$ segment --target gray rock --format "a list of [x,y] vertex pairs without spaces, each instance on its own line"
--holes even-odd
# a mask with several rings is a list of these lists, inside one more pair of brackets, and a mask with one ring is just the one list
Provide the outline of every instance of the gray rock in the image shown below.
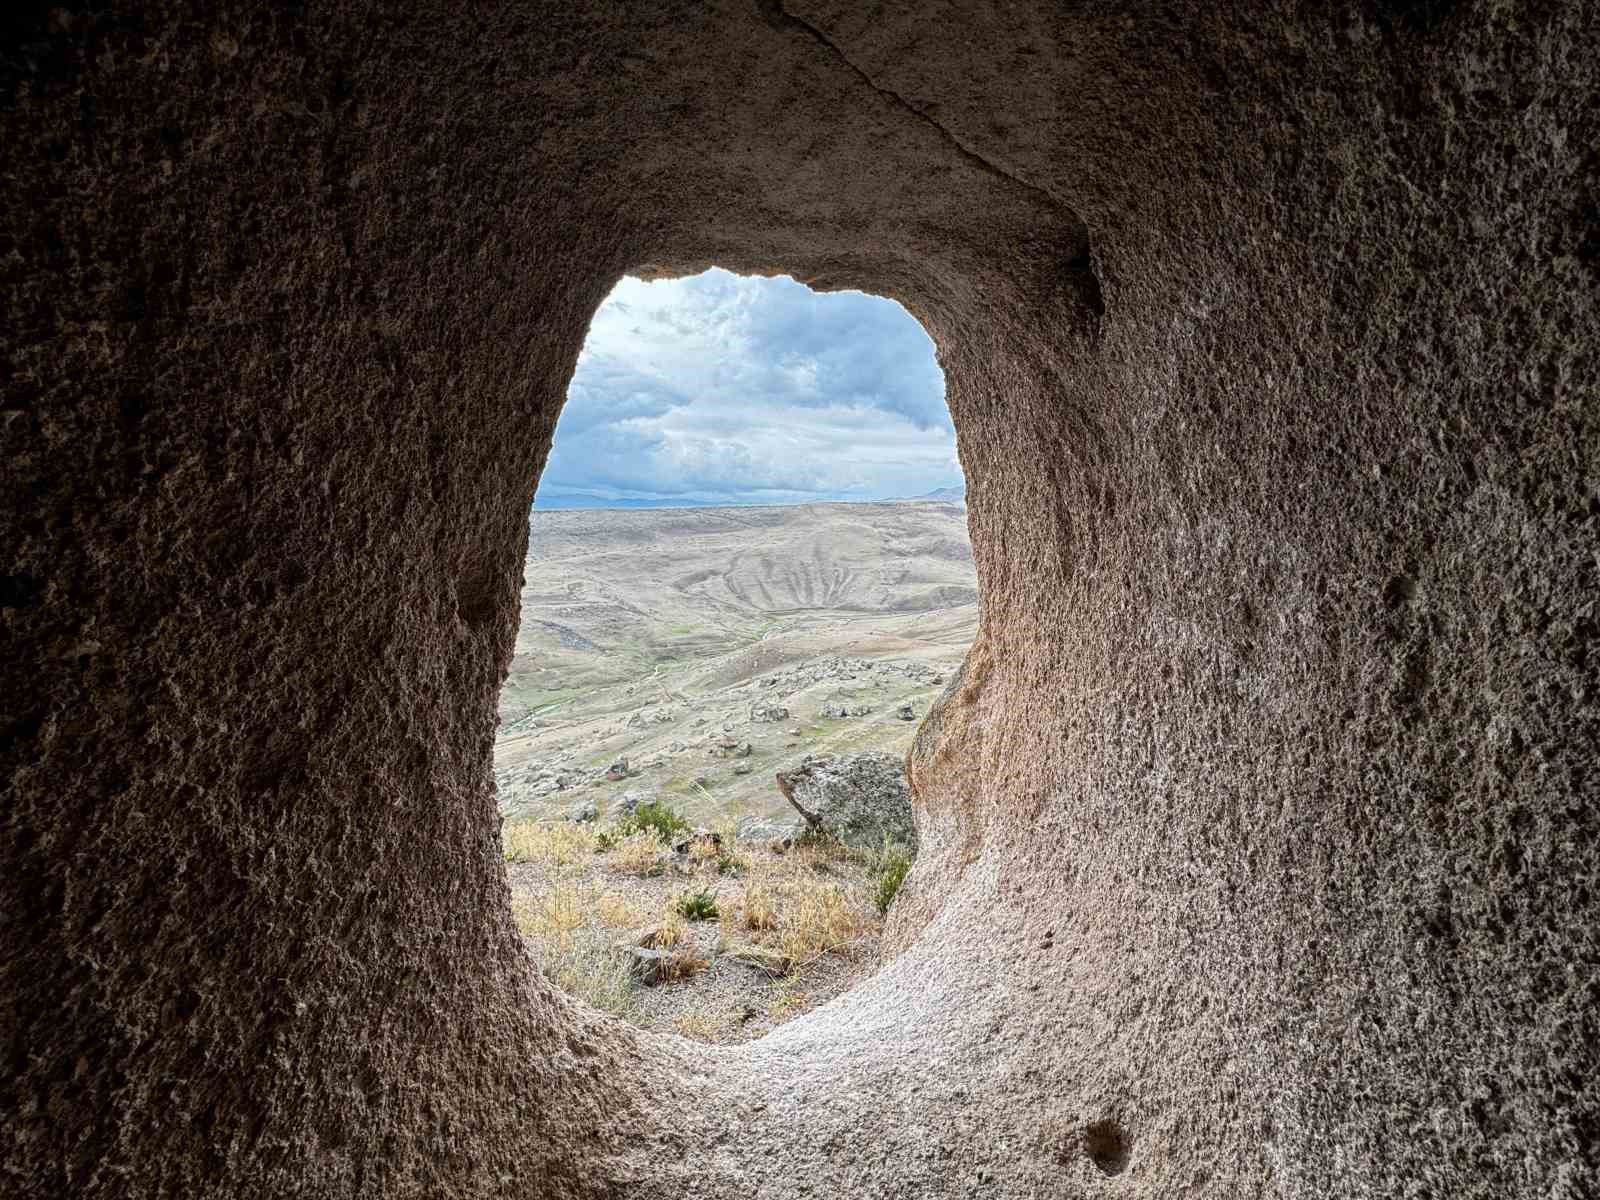
[[575,804],[568,809],[567,818],[570,822],[580,823],[591,823],[597,821],[599,816],[598,808],[594,800],[585,800]]
[[631,773],[627,756],[622,756],[617,759],[605,769],[604,778],[609,781],[618,781],[628,778]]
[[913,705],[908,702],[899,706],[896,711],[896,716],[900,719],[906,721],[912,721],[916,719],[916,714]]
[[735,834],[737,839],[756,841],[791,840],[801,832],[805,824],[803,820],[794,818],[785,819],[751,816],[738,818],[735,828]]
[[656,798],[656,793],[640,790],[628,790],[612,806],[610,814],[613,819],[625,817],[633,814],[641,804],[653,802]]
[[673,978],[675,954],[670,951],[636,946],[630,950],[630,970],[634,977],[644,986],[652,986]]
[[779,790],[813,830],[825,831],[845,845],[868,851],[880,851],[886,839],[915,852],[917,843],[910,795],[901,758],[893,754],[872,752],[846,756],[807,756],[798,768],[775,774]]
[[732,774],[737,775],[747,775],[753,772],[753,766],[748,760],[742,760],[735,763],[732,769]]
[[751,720],[755,722],[780,722],[788,719],[790,714],[788,708],[777,704],[765,703],[752,706],[751,713]]

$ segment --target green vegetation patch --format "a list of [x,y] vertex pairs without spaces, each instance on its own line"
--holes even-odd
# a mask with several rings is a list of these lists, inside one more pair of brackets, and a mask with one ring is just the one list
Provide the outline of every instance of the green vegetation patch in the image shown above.
[[912,855],[899,845],[886,845],[880,857],[874,873],[876,877],[875,902],[880,915],[886,915],[912,864]]
[[714,893],[703,887],[699,892],[681,894],[674,903],[674,910],[682,916],[691,921],[715,920],[720,916]]
[[616,822],[611,831],[619,839],[648,830],[653,831],[665,842],[671,842],[675,836],[690,831],[690,824],[677,810],[660,801],[648,801],[640,804],[631,812]]

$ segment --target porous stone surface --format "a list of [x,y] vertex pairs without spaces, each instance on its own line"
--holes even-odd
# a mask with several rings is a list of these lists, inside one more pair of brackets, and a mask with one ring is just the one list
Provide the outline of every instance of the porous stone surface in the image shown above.
[[887,842],[915,851],[917,842],[912,803],[907,785],[904,762],[896,756],[878,751],[849,755],[806,756],[796,768],[777,772],[775,778],[779,790],[812,830],[831,836],[844,845],[869,852],[881,851]]
[[[0,41],[1,385],[0,758],[5,790],[0,867],[0,1190],[9,1195],[568,1197],[1587,1197],[1595,1194],[1600,975],[1598,318],[1597,15],[1592,1],[1221,5],[715,0],[698,4],[148,3],[16,8]],[[909,762],[923,847],[889,923],[893,957],[856,991],[736,1051],[643,1035],[568,1003],[531,969],[510,916],[490,770],[497,690],[511,656],[530,502],[589,317],[622,273],[683,274],[714,264],[899,298],[937,341],[964,467],[984,626],[964,669],[923,723]]]

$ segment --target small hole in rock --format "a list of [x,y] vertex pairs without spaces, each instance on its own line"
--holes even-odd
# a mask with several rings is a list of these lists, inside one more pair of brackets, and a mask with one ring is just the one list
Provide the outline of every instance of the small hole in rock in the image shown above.
[[1090,1123],[1083,1131],[1083,1151],[1102,1174],[1110,1176],[1121,1173],[1128,1164],[1130,1153],[1130,1144],[1126,1134],[1119,1124],[1113,1120],[1105,1119]]

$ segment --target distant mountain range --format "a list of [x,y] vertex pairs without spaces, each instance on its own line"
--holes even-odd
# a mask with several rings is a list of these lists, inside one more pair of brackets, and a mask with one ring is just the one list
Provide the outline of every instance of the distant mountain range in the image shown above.
[[916,500],[936,501],[964,503],[965,499],[965,483],[941,488],[910,498]]
[[586,496],[572,496],[544,497],[535,502],[534,510],[539,512],[584,510],[591,511],[626,509],[631,510],[678,508],[688,509],[796,507],[819,503],[888,503],[910,501],[965,503],[965,487],[964,483],[935,489],[923,494],[907,497],[893,497],[888,500],[813,499],[809,500],[716,502],[699,499],[660,498],[644,499],[603,499]]

